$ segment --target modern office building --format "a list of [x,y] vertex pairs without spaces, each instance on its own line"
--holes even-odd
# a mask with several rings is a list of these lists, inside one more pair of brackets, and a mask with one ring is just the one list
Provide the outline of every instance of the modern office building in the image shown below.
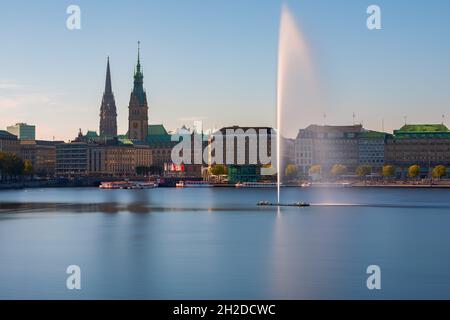
[[58,177],[83,177],[88,175],[88,144],[84,142],[70,142],[56,145],[56,156],[55,175]]
[[21,141],[34,141],[35,139],[35,126],[33,125],[29,125],[25,123],[17,123],[16,125],[10,126],[7,127],[7,131],[12,134],[16,136]]
[[359,164],[369,166],[373,168],[375,172],[379,172],[384,164],[385,152],[384,154],[386,140],[390,135],[386,133],[368,130],[366,130],[359,134]]
[[217,152],[212,150],[211,158],[222,158],[224,163],[228,168],[228,179],[230,183],[245,182],[256,182],[265,179],[269,177],[263,177],[261,173],[263,167],[271,164],[275,164],[274,158],[276,155],[272,154],[274,147],[272,139],[273,128],[267,127],[244,127],[234,126],[232,127],[225,127],[219,130],[220,136],[215,133],[212,134],[212,139],[222,138],[223,149],[221,157]]

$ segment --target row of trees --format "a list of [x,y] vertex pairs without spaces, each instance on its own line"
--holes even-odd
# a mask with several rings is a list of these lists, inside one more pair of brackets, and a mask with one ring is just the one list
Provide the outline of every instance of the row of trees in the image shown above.
[[[334,177],[338,177],[344,175],[348,172],[346,165],[337,164],[333,165],[330,171],[330,175]],[[438,179],[439,179],[447,175],[447,169],[444,165],[439,165],[434,167],[432,171],[432,177]],[[358,166],[355,173],[360,177],[364,177],[372,174],[373,170],[371,166],[366,165]],[[395,166],[390,165],[386,165],[382,167],[381,173],[384,177],[389,178],[395,176],[396,170]],[[413,165],[408,168],[408,177],[415,178],[419,176],[421,169],[419,165]],[[319,165],[313,165],[309,170],[309,175],[315,175],[322,174],[322,167]],[[288,172],[286,169],[286,176],[288,173],[292,173],[292,169]]]
[[0,152],[0,181],[2,182],[7,181],[16,180],[25,176],[33,176],[34,170],[31,161],[28,160],[24,161],[19,157],[15,154],[11,153]]
[[[332,177],[339,177],[348,173],[348,169],[345,165],[339,164],[334,164],[329,173]],[[355,172],[358,177],[365,177],[371,175],[373,172],[373,168],[368,165],[362,165],[357,167]],[[432,177],[439,179],[447,175],[447,168],[442,165],[435,166],[432,171]],[[288,164],[285,169],[285,176],[289,178],[295,178],[299,176],[298,167],[292,164]],[[391,165],[384,165],[381,170],[381,174],[386,178],[394,177],[397,169]],[[210,168],[210,173],[217,176],[224,175],[228,173],[227,167],[224,165],[216,165]],[[420,165],[413,165],[408,168],[408,177],[415,178],[420,175]],[[309,175],[323,175],[322,165],[313,165],[309,170]]]

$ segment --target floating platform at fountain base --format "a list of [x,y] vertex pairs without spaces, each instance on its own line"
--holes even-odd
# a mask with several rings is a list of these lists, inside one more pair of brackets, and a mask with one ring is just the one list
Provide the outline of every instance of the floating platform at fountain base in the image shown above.
[[308,203],[304,202],[300,202],[289,204],[276,203],[272,203],[267,201],[261,201],[256,205],[260,206],[271,207],[308,207],[311,205]]

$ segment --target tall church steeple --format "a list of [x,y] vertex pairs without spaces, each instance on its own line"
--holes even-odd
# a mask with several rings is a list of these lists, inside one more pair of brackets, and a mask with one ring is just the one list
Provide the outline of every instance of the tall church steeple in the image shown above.
[[134,140],[145,142],[147,138],[148,132],[148,109],[147,98],[146,93],[143,86],[143,80],[144,76],[141,68],[140,53],[140,42],[138,42],[138,55],[136,68],[134,74],[134,83],[133,90],[130,96],[129,111],[129,126],[128,135],[129,139]]
[[105,90],[103,96],[100,113],[100,136],[107,137],[113,137],[117,136],[117,117],[116,106],[114,96],[112,90],[111,77],[109,57],[108,55],[107,62],[107,66],[105,86]]
[[105,93],[112,94],[112,90],[111,79],[110,67],[109,56],[107,58],[107,69],[105,85]]

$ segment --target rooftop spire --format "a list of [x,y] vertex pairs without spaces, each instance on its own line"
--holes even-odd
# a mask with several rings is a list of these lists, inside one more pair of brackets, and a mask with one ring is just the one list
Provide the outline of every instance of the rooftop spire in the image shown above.
[[105,93],[108,94],[112,93],[111,76],[110,70],[109,55],[107,58],[107,69],[106,76],[105,89]]
[[140,41],[138,41],[138,54],[137,67],[136,72],[139,73],[141,72],[140,55]]
[[100,112],[100,135],[104,137],[113,137],[117,135],[117,114],[114,96],[112,90],[109,56],[107,58],[107,65],[105,87],[105,91],[103,95],[101,107]]

